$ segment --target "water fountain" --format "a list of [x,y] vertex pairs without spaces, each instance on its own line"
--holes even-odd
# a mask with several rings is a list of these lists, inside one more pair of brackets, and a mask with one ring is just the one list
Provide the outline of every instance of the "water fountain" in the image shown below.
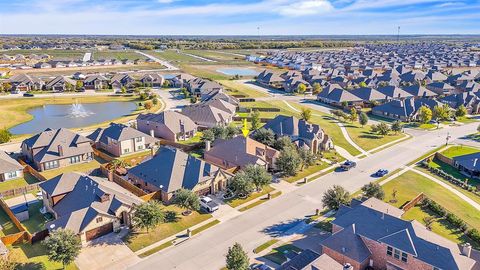
[[71,105],[70,113],[70,116],[74,118],[78,118],[80,117],[82,118],[87,117],[93,114],[92,112],[86,110],[82,105],[77,102]]

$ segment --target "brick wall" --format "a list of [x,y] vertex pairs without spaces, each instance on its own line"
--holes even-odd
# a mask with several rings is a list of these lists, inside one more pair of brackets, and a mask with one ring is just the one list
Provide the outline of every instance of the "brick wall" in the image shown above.
[[401,209],[406,212],[407,211],[415,206],[425,199],[427,197],[423,194],[425,193],[420,193],[414,198],[403,206]]
[[442,154],[438,152],[435,153],[435,158],[449,165],[454,166],[454,163],[452,158],[447,157]]

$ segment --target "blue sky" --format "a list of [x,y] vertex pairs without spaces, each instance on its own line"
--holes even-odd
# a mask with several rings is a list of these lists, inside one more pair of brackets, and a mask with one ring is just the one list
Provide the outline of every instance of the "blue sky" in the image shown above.
[[0,34],[100,34],[205,35],[278,35],[395,34],[398,25],[402,34],[480,34],[480,0],[257,0],[100,0],[0,0]]

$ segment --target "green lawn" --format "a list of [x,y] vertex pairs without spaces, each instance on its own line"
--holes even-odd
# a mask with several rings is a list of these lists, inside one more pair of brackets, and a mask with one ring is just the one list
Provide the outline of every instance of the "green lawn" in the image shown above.
[[0,232],[0,236],[3,236],[11,234],[18,233],[19,231],[18,229],[11,220],[10,218],[2,208],[0,208],[0,225],[2,229]]
[[455,213],[460,218],[474,228],[480,228],[480,212],[450,191],[443,187],[417,173],[409,171],[383,185],[386,196],[385,201],[389,202],[392,198],[392,193],[393,189],[397,189],[397,202],[391,204],[397,207],[400,207],[422,192],[428,197],[441,205],[450,212]]
[[48,179],[50,179],[58,175],[69,172],[87,172],[100,167],[101,163],[102,164],[108,163],[106,161],[98,157],[95,157],[94,160],[87,163],[82,163],[68,166],[61,168],[49,170],[42,172],[40,172],[41,174],[42,175]]
[[199,56],[205,58],[217,61],[243,61],[245,60],[241,56],[237,56],[229,54],[219,53],[214,51],[206,50],[185,50],[185,52],[191,54]]
[[219,83],[222,84],[230,95],[243,95],[246,97],[254,98],[263,97],[267,97],[269,96],[265,93],[261,92],[254,89],[245,85],[241,82],[236,81],[232,80],[218,80]]
[[[190,64],[180,63],[180,66],[183,71],[197,77],[213,80],[219,81],[217,80],[228,80],[233,76],[229,76],[225,74],[220,73],[216,71],[215,67],[220,67],[217,65],[213,65],[198,59],[195,59],[198,63],[194,65]],[[187,56],[185,57],[189,57],[191,56]],[[198,62],[199,60],[200,62],[199,64]]]
[[291,244],[287,244],[277,247],[275,247],[271,252],[264,256],[263,257],[279,265],[280,265],[287,261],[287,259],[285,255],[287,253],[294,252],[299,253],[303,251],[303,250]]
[[146,158],[152,155],[150,150],[146,151],[145,151],[138,153],[136,153],[118,158],[124,161],[131,166],[134,166],[140,163]]
[[[13,255],[18,261],[22,263],[19,267],[15,268],[18,270],[39,270],[43,269],[50,270],[63,269],[61,263],[52,262],[48,260],[46,253],[46,249],[41,243],[37,243],[33,245],[26,243],[21,245],[9,246],[10,250]],[[67,270],[76,270],[78,269],[74,263],[73,263],[64,268]]]
[[92,55],[93,59],[97,60],[102,59],[113,59],[122,60],[127,59],[132,60],[141,59],[145,59],[146,57],[137,53],[133,51],[94,51]]
[[366,126],[362,127],[362,126],[356,123],[349,123],[344,125],[349,135],[354,142],[363,149],[367,151],[381,146],[388,143],[405,137],[406,135],[402,133],[394,134],[393,132],[389,135],[384,136],[371,132],[371,126]]
[[471,147],[467,146],[463,146],[459,145],[460,146],[452,146],[445,150],[441,152],[444,155],[451,158],[453,157],[470,154],[480,152],[480,149],[478,148]]
[[0,192],[13,189],[27,186],[38,182],[38,180],[30,174],[25,172],[24,177],[16,179],[3,182],[0,183]]
[[192,231],[192,235],[195,235],[216,225],[220,223],[220,221],[216,219],[212,221],[193,230]]
[[261,252],[271,246],[275,244],[280,240],[277,239],[272,239],[262,244],[253,250],[255,254],[257,254]]
[[181,144],[185,144],[188,145],[192,144],[196,144],[200,142],[202,137],[203,133],[204,132],[198,131],[194,136],[184,141],[182,140],[178,140],[177,142]]
[[162,51],[145,51],[147,54],[158,57],[167,61],[181,63],[189,63],[202,62],[202,60],[184,54],[178,53],[174,50],[166,50]]
[[42,49],[38,50],[37,49],[33,50],[9,50],[5,52],[1,52],[9,55],[22,54],[26,56],[31,54],[35,54],[39,55],[43,54],[47,54],[51,56],[53,60],[81,60],[85,54],[86,50],[66,50],[46,49]]
[[290,183],[292,183],[307,177],[312,174],[320,171],[330,166],[331,165],[327,163],[322,161],[318,161],[318,163],[312,166],[305,168],[301,171],[297,172],[298,173],[294,176],[292,176],[282,179]]
[[41,214],[39,210],[43,207],[43,202],[39,202],[34,204],[30,204],[29,207],[29,219],[22,222],[21,222],[24,227],[32,234],[36,232],[41,231],[45,229],[45,225],[47,221],[44,216],[45,215]]
[[473,118],[465,117],[461,117],[457,118],[457,121],[462,123],[467,124],[471,123],[478,122],[478,120]]
[[167,220],[166,222],[159,225],[149,231],[148,233],[144,230],[140,232],[133,232],[128,235],[124,240],[128,247],[133,251],[137,251],[150,245],[166,238],[172,236],[212,217],[210,214],[205,214],[194,212],[190,216],[185,216],[181,215],[182,210],[177,207],[173,205],[170,205],[162,208],[166,212],[170,212],[175,213],[175,218],[172,220]]
[[[260,199],[253,203],[247,205],[239,209],[237,209],[241,212],[243,212],[255,207],[268,201],[268,198],[267,197]],[[272,193],[270,199],[273,199],[281,195],[282,193],[281,191],[277,191],[279,192]]]
[[261,192],[255,192],[253,193],[248,197],[244,199],[237,198],[233,199],[227,201],[228,205],[229,205],[234,208],[248,202],[273,191],[275,189],[270,186],[267,186],[263,188]]
[[160,251],[173,245],[173,243],[171,240],[160,245],[145,252],[138,255],[140,258],[144,258],[155,253]]
[[439,235],[456,243],[462,243],[469,242],[473,247],[477,249],[480,247],[480,243],[478,243],[469,238],[456,227],[446,220],[446,218],[440,216],[428,209],[424,209],[419,206],[415,206],[405,213],[402,218],[406,220],[416,220],[425,225],[424,218],[430,217],[434,218],[434,222],[433,222],[431,227],[433,232]]
[[329,217],[323,220],[318,222],[314,227],[330,233],[332,232],[332,222],[334,219],[334,217]]
[[429,164],[431,167],[438,168],[458,179],[465,181],[467,180],[467,183],[471,185],[476,186],[480,185],[480,180],[468,177],[460,173],[456,168],[437,159],[433,159]]

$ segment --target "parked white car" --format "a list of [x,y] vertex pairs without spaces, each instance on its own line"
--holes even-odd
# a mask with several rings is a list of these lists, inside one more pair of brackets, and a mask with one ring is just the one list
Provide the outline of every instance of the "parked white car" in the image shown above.
[[201,196],[200,199],[200,204],[201,208],[205,209],[206,211],[211,213],[219,209],[219,205],[213,201],[210,197],[205,196]]

